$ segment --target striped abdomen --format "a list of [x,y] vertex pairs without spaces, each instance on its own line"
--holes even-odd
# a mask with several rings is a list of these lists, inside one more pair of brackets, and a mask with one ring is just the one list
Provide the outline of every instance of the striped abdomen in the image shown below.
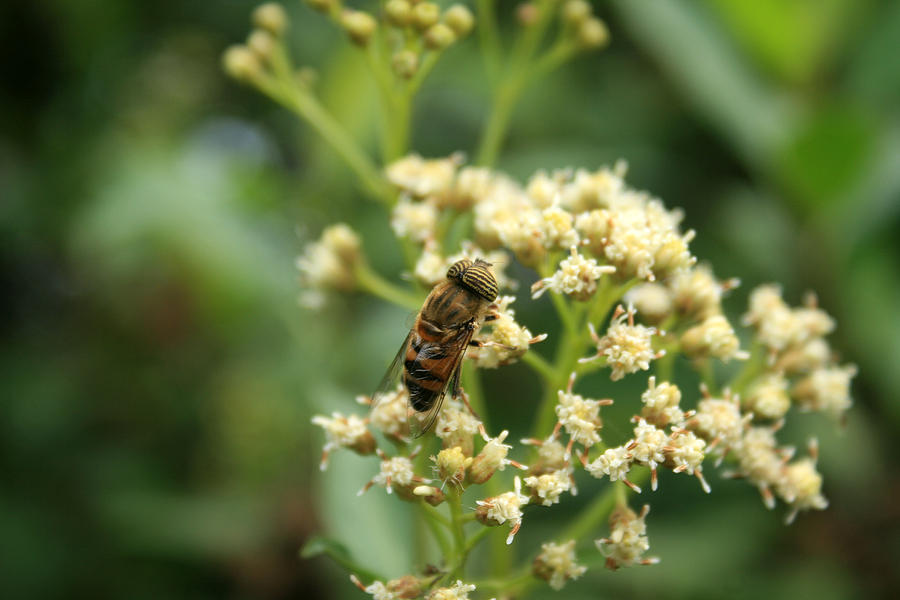
[[424,412],[430,409],[439,398],[441,393],[447,384],[455,361],[448,355],[435,337],[430,336],[426,326],[422,327],[420,319],[410,338],[404,361],[404,381],[409,393],[411,406],[418,412]]

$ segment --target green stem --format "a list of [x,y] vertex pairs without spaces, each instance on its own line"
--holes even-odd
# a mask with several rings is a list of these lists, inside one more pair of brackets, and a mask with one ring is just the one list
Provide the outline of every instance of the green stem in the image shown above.
[[[571,373],[579,368],[578,362],[592,342],[587,326],[588,322],[596,324],[605,322],[611,309],[632,286],[639,282],[635,279],[616,286],[609,278],[603,278],[596,292],[592,303],[587,308],[581,307],[576,308],[574,319],[576,324],[573,328],[564,330],[554,363],[555,377],[546,381],[544,397],[532,431],[532,437],[543,439],[551,430],[555,421],[555,408],[559,390],[564,388]],[[584,367],[587,372],[596,370],[589,367]]]
[[391,125],[387,137],[385,161],[388,164],[406,155],[409,145],[412,97],[401,94],[394,97],[393,102],[389,110],[391,114],[390,121]]
[[751,348],[751,354],[741,370],[733,379],[729,385],[730,389],[737,394],[743,394],[747,385],[760,374],[765,367],[765,352],[763,346],[756,341]]
[[461,385],[467,396],[472,409],[476,412],[486,429],[489,429],[486,413],[486,409],[480,375],[474,364],[468,361],[462,365],[461,380]]
[[313,127],[320,136],[328,143],[356,174],[360,179],[364,187],[371,195],[389,205],[393,196],[380,171],[347,131],[342,127],[308,91],[293,86],[287,91],[273,81],[259,81],[258,88],[274,100],[294,112]]
[[518,77],[510,77],[498,86],[492,104],[490,113],[477,152],[477,163],[483,166],[491,166],[495,163],[509,123],[514,106],[521,92],[521,82]]
[[674,368],[674,361],[676,353],[672,351],[667,351],[666,355],[655,361],[655,372],[658,382],[671,381]]
[[[630,492],[622,482],[615,482],[602,493],[596,496],[563,531],[556,539],[561,542],[589,537],[602,522],[607,519],[617,504]],[[633,469],[629,474],[631,481],[637,485],[643,484],[649,478],[649,469]]]
[[422,305],[422,299],[411,293],[397,287],[384,279],[370,268],[367,264],[362,263],[356,267],[355,274],[358,286],[362,290],[382,299],[402,307],[412,310],[418,310]]
[[453,560],[447,562],[454,566],[449,574],[449,581],[461,578],[464,566],[464,561],[466,553],[466,544],[463,526],[461,498],[461,492],[454,489],[449,492],[447,496],[447,503],[450,508],[451,526],[451,530],[453,538]]
[[555,0],[539,0],[537,7],[539,17],[531,24],[524,26],[515,43],[511,53],[510,66],[510,72],[516,75],[521,72],[527,70],[531,58],[542,40],[547,27],[554,13]]
[[466,556],[485,537],[495,531],[495,528],[484,526],[466,541],[465,548]]
[[522,361],[534,369],[536,373],[542,377],[545,382],[550,380],[555,377],[556,372],[552,365],[544,358],[539,354],[532,350],[528,350],[521,358]]
[[491,82],[495,82],[499,74],[500,66],[500,56],[501,52],[498,26],[496,16],[496,0],[476,0],[477,24],[480,45],[488,76]]
[[513,595],[513,591],[518,592],[522,591],[524,585],[530,583],[533,579],[530,566],[522,570],[511,577],[507,578],[495,577],[495,578],[480,580],[473,582],[478,589],[494,589],[501,590],[511,596]]
[[410,98],[414,97],[425,80],[433,69],[442,54],[441,50],[434,50],[427,53],[424,57],[415,75],[411,78],[406,87],[406,97]]
[[444,557],[450,556],[451,551],[451,547],[446,535],[445,526],[449,526],[449,521],[432,506],[423,501],[420,504],[423,519],[431,531]]
[[578,47],[573,43],[566,41],[560,41],[540,57],[528,73],[528,83],[535,81],[545,76],[573,57],[578,51]]
[[435,507],[423,501],[420,505],[424,514],[430,519],[435,522],[438,523],[447,528],[451,528],[451,521]]
[[701,379],[706,386],[710,394],[714,396],[718,395],[718,388],[715,377],[713,363],[711,358],[706,358],[698,361],[697,364],[697,370],[701,377]]

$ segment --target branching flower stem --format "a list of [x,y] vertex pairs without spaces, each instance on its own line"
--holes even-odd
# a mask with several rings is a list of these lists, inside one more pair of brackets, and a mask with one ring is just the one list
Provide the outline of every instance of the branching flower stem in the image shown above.
[[393,196],[380,171],[354,139],[317,100],[310,90],[301,85],[294,76],[293,69],[283,41],[279,40],[275,46],[272,56],[272,73],[261,74],[254,82],[257,88],[273,100],[292,111],[311,126],[337,153],[347,164],[359,178],[367,192],[383,202],[389,202]]
[[453,542],[453,552],[449,562],[452,566],[452,570],[449,574],[449,581],[453,581],[461,577],[467,553],[461,500],[461,491],[454,488],[447,495],[447,503],[450,509],[451,531]]
[[410,310],[418,310],[422,306],[423,298],[396,286],[386,280],[364,263],[360,263],[357,267],[355,273],[357,283],[360,289],[378,298]]
[[521,94],[530,84],[543,77],[573,57],[579,48],[572,40],[561,38],[541,56],[535,59],[535,55],[553,18],[557,4],[551,0],[541,0],[536,3],[537,19],[525,27],[515,41],[505,70],[501,74],[499,37],[496,26],[495,5],[494,0],[480,0],[477,4],[480,24],[479,34],[489,78],[493,85],[493,99],[488,119],[476,155],[477,163],[488,167],[495,163],[508,128],[512,113]]
[[[578,359],[582,357],[591,343],[591,339],[587,324],[590,323],[596,326],[606,321],[613,307],[631,287],[638,282],[634,279],[622,284],[615,284],[609,278],[603,279],[590,305],[578,304],[573,305],[557,294],[552,294],[551,298],[561,298],[554,303],[564,327],[555,358],[550,369],[542,368],[549,363],[543,360],[543,366],[535,358],[526,359],[527,363],[533,366],[538,374],[544,378],[545,391],[532,432],[532,436],[541,439],[551,430],[555,421],[555,408],[558,390],[564,388],[570,374],[579,369]],[[595,367],[590,363],[583,368],[583,372],[591,372]]]

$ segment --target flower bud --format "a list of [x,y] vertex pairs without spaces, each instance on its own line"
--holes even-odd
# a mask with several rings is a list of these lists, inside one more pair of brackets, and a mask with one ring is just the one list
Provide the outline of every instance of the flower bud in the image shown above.
[[592,9],[590,3],[585,0],[569,0],[563,4],[561,11],[563,21],[567,24],[575,26],[580,25],[588,19],[589,19],[592,13]]
[[577,34],[578,41],[580,46],[586,49],[600,48],[608,44],[609,40],[609,32],[604,22],[597,18],[592,17],[581,23],[578,29]]
[[385,6],[385,12],[388,20],[391,24],[402,27],[409,25],[412,21],[413,17],[413,8],[408,0],[389,0]]
[[543,441],[538,450],[538,460],[530,464],[529,475],[537,476],[553,472],[565,468],[567,464],[565,446],[553,438],[552,440]]
[[463,481],[467,467],[472,464],[473,459],[465,455],[460,447],[454,447],[441,450],[435,459],[435,463],[438,469],[440,480],[445,481],[452,480],[459,483]]
[[474,26],[475,20],[473,14],[466,6],[459,4],[455,4],[448,8],[444,15],[443,19],[447,26],[451,28],[460,38],[470,33]]
[[261,5],[254,10],[252,14],[252,21],[255,26],[268,31],[275,36],[279,36],[286,30],[288,23],[288,18],[284,9],[280,4],[270,2]]
[[500,521],[490,515],[491,511],[491,506],[488,504],[479,504],[476,508],[475,513],[476,519],[485,526],[500,526]]
[[739,342],[731,325],[723,315],[714,315],[707,318],[700,324],[690,328],[682,336],[680,340],[682,349],[687,356],[694,358],[705,358],[712,357],[727,361],[733,358],[742,359],[748,358],[746,352],[740,351]]
[[255,29],[249,36],[246,44],[262,62],[268,62],[274,52],[276,41],[272,34],[268,30],[262,29]]
[[364,46],[368,44],[377,27],[377,21],[368,13],[363,11],[347,10],[342,13],[340,20],[341,25],[354,43],[360,46]]
[[498,437],[487,442],[481,451],[473,460],[469,472],[469,481],[476,484],[481,484],[488,480],[498,469],[502,470],[509,461],[506,458],[510,446],[502,443],[508,433],[507,431],[503,431]]
[[404,79],[408,79],[414,76],[418,70],[419,64],[419,58],[418,54],[411,50],[401,50],[392,56],[392,67],[395,74]]
[[422,498],[431,505],[436,506],[444,501],[445,497],[442,491],[435,487],[427,485],[419,485],[412,490],[414,495]]
[[552,542],[542,544],[542,553],[535,558],[532,564],[532,573],[538,578],[548,582],[553,589],[558,590],[562,589],[568,580],[577,579],[587,571],[587,567],[577,564],[575,553],[575,540],[570,540],[562,545]]
[[440,17],[440,9],[437,4],[430,2],[424,2],[415,5],[412,11],[412,22],[419,30],[424,31],[437,23]]
[[412,575],[406,575],[396,579],[387,582],[386,587],[392,598],[402,599],[404,600],[418,598],[423,594],[428,587],[427,583]]
[[433,50],[441,50],[447,47],[456,41],[456,35],[452,29],[443,23],[438,23],[428,28],[424,35],[425,42],[427,47]]
[[258,78],[263,73],[262,66],[256,54],[244,45],[235,45],[228,48],[224,53],[222,59],[224,71],[230,76],[241,81],[250,82]]

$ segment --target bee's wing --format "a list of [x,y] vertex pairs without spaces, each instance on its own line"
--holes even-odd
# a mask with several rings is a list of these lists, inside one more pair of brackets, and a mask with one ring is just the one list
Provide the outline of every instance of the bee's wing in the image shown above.
[[403,361],[412,333],[411,329],[388,368],[378,387],[372,397],[371,405],[372,409],[387,395],[395,391],[398,384],[402,381]]
[[467,347],[473,336],[475,330],[466,328],[459,333],[450,343],[441,348],[452,362],[451,368],[447,372],[451,374],[444,383],[431,407],[427,411],[419,412],[412,409],[412,397],[410,397],[410,405],[408,409],[409,424],[411,435],[415,438],[420,437],[432,427],[440,412],[444,398],[448,389],[457,379],[460,366]]

